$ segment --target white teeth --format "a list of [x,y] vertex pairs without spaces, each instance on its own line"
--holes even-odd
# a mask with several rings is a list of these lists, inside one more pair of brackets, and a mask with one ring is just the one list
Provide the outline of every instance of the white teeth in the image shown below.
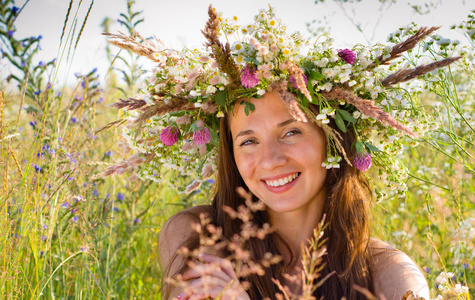
[[277,180],[271,180],[265,181],[267,185],[274,187],[282,186],[293,181],[297,176],[298,178],[298,173],[295,173],[295,174],[287,176],[288,177],[281,178]]

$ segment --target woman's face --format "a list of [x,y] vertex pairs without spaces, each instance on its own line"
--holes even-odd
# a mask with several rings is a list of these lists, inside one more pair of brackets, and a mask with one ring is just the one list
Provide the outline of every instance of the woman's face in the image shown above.
[[244,111],[244,105],[237,104],[234,110],[230,115],[230,127],[232,136],[235,162],[244,181],[252,193],[265,203],[269,212],[280,213],[322,208],[325,198],[324,182],[328,171],[321,165],[326,157],[325,138],[320,128],[312,122],[305,123],[296,121],[289,113],[285,105],[277,93],[267,93],[260,99],[250,99],[255,108],[247,117]]

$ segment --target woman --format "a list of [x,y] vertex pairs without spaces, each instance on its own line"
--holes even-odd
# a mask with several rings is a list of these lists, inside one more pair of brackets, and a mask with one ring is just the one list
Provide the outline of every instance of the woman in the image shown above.
[[[315,228],[324,219],[328,226],[324,231],[327,253],[323,258],[320,278],[327,278],[314,292],[314,297],[329,299],[365,299],[368,292],[385,299],[400,299],[408,289],[428,299],[427,283],[416,265],[404,254],[381,241],[370,238],[370,209],[373,192],[364,173],[374,163],[387,177],[391,184],[403,180],[404,171],[397,168],[395,158],[402,145],[396,141],[405,134],[413,138],[429,127],[412,124],[424,114],[408,92],[392,87],[397,83],[411,79],[436,68],[450,64],[459,58],[450,58],[415,69],[408,69],[388,75],[393,68],[385,67],[438,28],[423,28],[405,41],[383,51],[379,45],[374,48],[332,49],[329,40],[314,44],[305,55],[300,52],[308,43],[298,34],[286,35],[285,27],[275,16],[272,8],[256,15],[255,24],[239,27],[232,21],[223,20],[210,6],[209,19],[203,32],[210,52],[186,49],[182,51],[163,49],[147,39],[110,34],[112,43],[152,59],[158,66],[147,80],[141,98],[133,98],[114,104],[118,108],[127,108],[128,122],[122,132],[128,144],[125,151],[135,148],[138,153],[107,170],[104,175],[122,174],[138,165],[140,169],[133,177],[162,181],[160,170],[164,167],[197,177],[183,192],[191,192],[217,170],[215,193],[212,205],[195,207],[174,216],[166,223],[160,234],[160,257],[166,276],[179,278],[184,282],[177,286],[165,284],[164,297],[200,299],[215,298],[221,295],[223,299],[276,299],[275,293],[282,292],[279,282],[297,294],[303,286],[291,279],[300,274],[303,255],[301,245],[308,245]],[[242,275],[229,259],[232,251],[225,243],[234,240],[245,222],[232,216],[248,196],[238,194],[240,186],[249,192],[254,202],[262,201],[265,210],[254,212],[252,222],[264,228],[269,223],[273,231],[257,238],[249,238],[242,245],[241,257],[258,262],[268,259],[268,253],[280,256],[283,260],[264,263],[266,269]],[[200,237],[196,232],[202,214],[211,222],[207,234],[218,237],[212,242],[220,246],[201,248]],[[179,250],[184,246],[191,251],[203,250],[203,255],[187,259]],[[239,37],[232,45],[220,43],[220,34]],[[169,185],[178,188],[171,179]]]
[[[233,221],[220,208],[224,205],[236,208],[243,201],[235,191],[238,186],[245,186],[259,199],[265,203],[265,212],[256,218],[271,224],[276,231],[267,243],[255,247],[265,247],[267,251],[279,252],[283,257],[281,268],[275,268],[249,289],[249,294],[240,286],[229,261],[213,255],[205,255],[202,260],[203,265],[219,262],[223,269],[204,270],[202,264],[186,270],[183,278],[196,293],[185,295],[178,289],[164,290],[171,297],[198,299],[216,298],[224,289],[223,299],[261,299],[270,297],[279,291],[269,277],[282,278],[282,273],[293,275],[301,264],[301,244],[307,241],[325,213],[329,227],[326,231],[328,254],[325,258],[326,266],[323,275],[336,271],[317,292],[316,296],[324,295],[326,299],[367,299],[364,295],[353,289],[353,283],[365,288],[381,298],[400,300],[406,291],[411,290],[429,300],[428,287],[423,275],[408,256],[383,242],[369,238],[369,226],[371,195],[370,187],[361,172],[344,162],[340,168],[328,170],[321,165],[326,159],[326,139],[321,129],[314,123],[296,121],[290,114],[284,103],[276,93],[267,93],[260,99],[250,99],[256,110],[246,116],[243,105],[236,105],[233,111],[221,123],[221,142],[216,196],[211,206],[194,207],[171,218],[164,227],[160,236],[160,250],[161,263],[169,276],[185,269],[183,257],[173,255],[183,246],[194,246],[186,243],[198,234],[191,229],[201,213],[206,213],[216,224],[224,229],[224,236],[230,238],[234,233],[228,229]],[[344,137],[345,147],[349,152],[354,136],[349,133]],[[206,284],[212,287],[207,294],[203,292]],[[228,286],[231,280],[235,280],[235,284]],[[235,298],[230,295],[240,295]]]

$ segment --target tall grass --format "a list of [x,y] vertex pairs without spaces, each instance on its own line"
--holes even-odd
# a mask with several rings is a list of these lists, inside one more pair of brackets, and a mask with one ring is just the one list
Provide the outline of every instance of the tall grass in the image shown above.
[[[79,38],[74,29],[79,17],[68,10],[63,31],[65,38],[57,62],[33,66],[35,51],[10,52],[11,60],[20,67],[17,83],[26,82],[18,90],[0,97],[0,141],[1,145],[0,186],[0,298],[11,299],[134,299],[161,299],[157,241],[161,226],[168,217],[188,206],[210,201],[209,188],[187,196],[177,194],[164,183],[130,182],[124,177],[100,178],[96,176],[115,160],[127,155],[115,147],[120,139],[120,130],[115,127],[96,133],[99,129],[118,118],[117,113],[108,107],[119,95],[109,82],[100,82],[96,69],[76,76],[76,87],[59,90],[46,75],[66,62],[66,53],[73,50]],[[475,200],[474,158],[475,80],[475,61],[472,50],[462,50],[466,52],[465,61],[455,68],[440,71],[423,79],[423,83],[430,83],[437,96],[420,95],[424,104],[432,111],[439,125],[438,131],[414,148],[410,143],[402,155],[412,175],[408,180],[409,191],[405,199],[390,193],[374,207],[374,234],[411,255],[426,273],[434,296],[450,284],[454,292],[457,281],[470,287],[472,298],[475,288]],[[25,40],[11,36],[14,1],[2,1],[2,42],[13,47],[37,47],[40,39],[28,39],[28,44],[21,45]],[[473,43],[471,32],[475,24],[472,17],[457,28]],[[441,271],[454,273],[455,277],[444,284],[437,278]],[[430,47],[440,47],[422,55],[436,55],[444,44],[433,43]],[[449,44],[441,50],[460,51]],[[415,53],[407,61],[420,59]],[[82,29],[86,20],[79,20]],[[458,299],[469,297],[461,294]]]

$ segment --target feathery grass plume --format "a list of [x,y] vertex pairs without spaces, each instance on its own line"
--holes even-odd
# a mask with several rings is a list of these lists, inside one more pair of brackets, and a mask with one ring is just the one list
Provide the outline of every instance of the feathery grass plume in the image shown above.
[[114,107],[118,109],[126,108],[128,110],[135,110],[141,108],[147,104],[145,100],[139,99],[130,98],[126,100],[120,98],[119,101],[111,105],[111,107]]
[[210,56],[216,60],[221,71],[229,76],[230,83],[227,87],[228,99],[234,99],[235,91],[241,87],[241,76],[239,68],[236,64],[231,54],[231,49],[229,43],[223,45],[219,40],[219,24],[220,22],[214,8],[210,4],[208,11],[209,18],[202,33],[207,40],[204,46],[211,48],[212,52]]
[[395,119],[388,113],[384,111],[376,105],[374,101],[360,98],[353,93],[349,91],[343,89],[339,87],[335,87],[329,92],[322,92],[322,96],[323,96],[328,100],[333,100],[337,99],[349,103],[353,105],[360,111],[367,116],[379,121],[405,133],[414,138],[418,136],[408,128]]
[[75,44],[74,49],[76,49],[83,31],[85,27],[87,21],[90,13],[92,9],[94,2],[94,0],[92,0],[86,15],[80,30],[77,38]]
[[301,68],[294,64],[289,62],[288,65],[287,69],[292,77],[295,79],[298,89],[304,94],[307,99],[311,102],[312,100],[311,96],[307,88],[305,81],[303,77],[304,76],[304,72]]
[[268,91],[278,93],[285,104],[289,112],[297,121],[304,122],[308,121],[307,117],[301,109],[297,100],[296,100],[294,95],[287,90],[288,82],[285,80],[276,82],[269,86]]
[[419,42],[427,36],[441,27],[431,27],[430,28],[424,27],[420,28],[416,33],[404,41],[399,43],[392,47],[391,51],[386,59],[384,54],[380,56],[371,64],[366,69],[371,69],[379,65],[386,64],[390,61],[399,57],[401,53],[405,52],[415,47],[417,44]]
[[456,57],[450,57],[440,61],[436,61],[432,63],[425,65],[417,66],[416,68],[404,69],[399,70],[392,74],[384,78],[380,83],[384,86],[388,86],[413,79],[425,74],[426,73],[438,68],[444,67],[460,59],[461,55]]
[[145,107],[143,113],[138,116],[135,120],[134,123],[140,126],[141,123],[154,116],[159,116],[171,111],[188,110],[186,111],[196,110],[195,104],[190,102],[186,99],[179,97],[172,97],[168,102],[162,102]]
[[[108,37],[108,42],[120,48],[134,52],[138,55],[146,57],[155,62],[160,62],[160,59],[154,56],[154,54],[160,52],[162,49],[162,45],[161,41],[155,38],[158,44],[156,44],[151,41],[144,38],[138,33],[134,31],[134,34],[129,36],[121,32],[119,34],[105,33],[102,34]],[[138,37],[139,41],[136,40]]]

